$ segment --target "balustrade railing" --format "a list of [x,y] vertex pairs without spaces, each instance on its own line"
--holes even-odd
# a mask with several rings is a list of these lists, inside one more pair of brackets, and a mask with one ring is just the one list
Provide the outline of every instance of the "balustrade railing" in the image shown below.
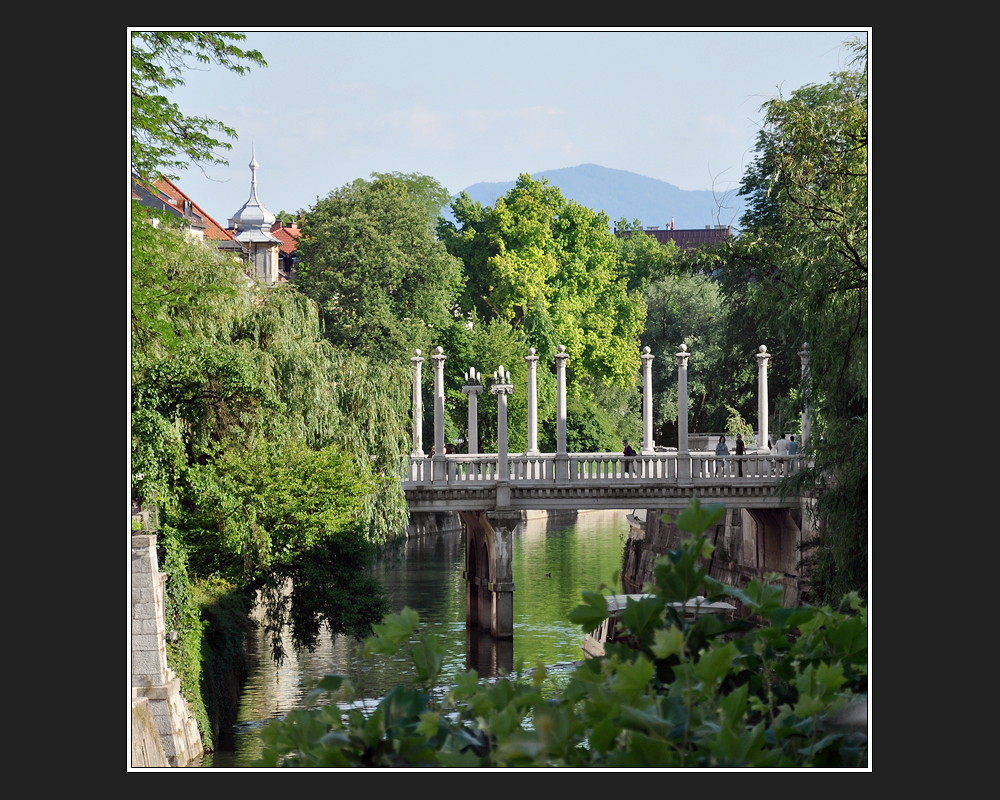
[[[697,482],[717,482],[738,483],[743,481],[777,480],[791,475],[809,463],[806,456],[747,455],[743,456],[719,456],[697,453],[684,456],[672,454],[638,455],[626,458],[619,453],[569,453],[569,482],[607,483],[628,482],[641,484],[674,483],[681,479]],[[495,483],[499,477],[499,462],[497,454],[463,455],[446,455],[446,484]],[[507,460],[507,481],[516,484],[553,484],[557,482],[557,457],[553,454],[510,454]],[[433,458],[409,457],[408,484],[431,484],[433,476]]]

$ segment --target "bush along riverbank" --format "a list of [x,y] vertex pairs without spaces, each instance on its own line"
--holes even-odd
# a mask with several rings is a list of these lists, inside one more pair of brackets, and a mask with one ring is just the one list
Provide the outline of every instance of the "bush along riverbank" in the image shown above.
[[[442,676],[442,657],[434,639],[421,633],[417,614],[409,609],[387,618],[365,645],[368,653],[394,653],[407,646],[419,677],[417,685],[394,688],[371,712],[337,706],[352,699],[351,685],[341,677],[327,676],[306,703],[328,702],[318,708],[293,712],[263,729],[265,749],[256,766],[325,767],[591,767],[867,767],[867,723],[846,727],[843,715],[867,700],[867,607],[856,593],[847,595],[837,607],[781,607],[781,589],[756,580],[743,590],[715,582],[697,562],[712,551],[703,532],[722,516],[722,506],[701,507],[696,499],[675,521],[690,537],[657,562],[653,593],[627,606],[618,619],[626,634],[603,657],[583,663],[560,693],[544,692],[547,672],[541,666],[526,674],[521,664],[512,675],[487,684],[473,671]],[[762,624],[703,616],[690,623],[670,606],[701,595],[711,601],[738,598]],[[608,616],[603,586],[587,594],[569,618],[580,627],[580,639]]]

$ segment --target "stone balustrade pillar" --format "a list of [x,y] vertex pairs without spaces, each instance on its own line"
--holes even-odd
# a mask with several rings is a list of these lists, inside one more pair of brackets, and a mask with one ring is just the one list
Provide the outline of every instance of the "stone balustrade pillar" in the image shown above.
[[641,446],[641,455],[655,455],[655,443],[653,439],[653,415],[652,411],[653,401],[651,363],[654,357],[651,353],[651,349],[647,346],[643,349],[642,360],[643,386],[643,440]]
[[687,378],[688,360],[691,354],[687,352],[687,344],[681,344],[679,351],[676,355],[678,366],[678,455],[689,455],[688,432],[688,383]]
[[557,449],[555,462],[556,480],[569,480],[569,459],[567,451],[567,437],[566,424],[567,420],[566,381],[566,363],[568,356],[564,345],[559,345],[557,354],[555,356],[557,371]]
[[498,464],[496,509],[509,508],[510,500],[508,454],[508,429],[507,398],[513,391],[513,385],[509,374],[501,364],[498,371],[494,373],[494,382],[491,388],[491,393],[498,395],[498,433],[497,444]]
[[444,430],[444,379],[443,374],[446,357],[443,353],[443,348],[438,345],[432,358],[434,362],[434,443],[435,452],[433,460],[433,479],[434,483],[447,481],[446,468]]
[[536,370],[538,358],[535,348],[529,348],[529,354],[525,358],[528,368],[528,446],[526,454],[533,455],[540,453],[537,444],[537,385]]
[[473,455],[478,454],[478,396],[483,390],[481,379],[481,373],[476,372],[474,368],[470,368],[464,376],[464,384],[461,391],[468,395],[469,406],[468,411],[468,454]]
[[424,457],[422,446],[422,410],[421,367],[424,360],[421,356],[421,349],[414,349],[414,356],[410,359],[413,371],[412,396],[412,448],[411,455],[415,457]]
[[768,411],[769,405],[767,375],[767,367],[770,356],[765,345],[761,345],[758,352],[755,356],[758,362],[758,380],[759,384],[758,393],[758,451],[770,452],[768,424]]
[[798,354],[801,360],[803,395],[803,408],[801,418],[801,431],[799,447],[799,452],[804,454],[811,435],[811,369],[808,342],[803,342],[803,348]]

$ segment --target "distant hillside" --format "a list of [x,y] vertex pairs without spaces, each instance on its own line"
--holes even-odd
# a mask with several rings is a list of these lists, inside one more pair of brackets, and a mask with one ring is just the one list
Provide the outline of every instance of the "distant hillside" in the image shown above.
[[[637,218],[646,226],[668,227],[673,217],[675,228],[703,228],[707,225],[730,224],[737,226],[744,209],[744,199],[733,195],[716,198],[712,191],[693,191],[683,190],[666,182],[622,170],[611,169],[592,164],[585,164],[576,167],[542,171],[531,176],[536,179],[544,176],[561,190],[564,196],[597,211],[605,210],[613,224],[623,217],[630,221]],[[492,183],[477,183],[465,189],[472,199],[490,206],[514,187],[515,181]],[[727,207],[719,210],[717,200]]]

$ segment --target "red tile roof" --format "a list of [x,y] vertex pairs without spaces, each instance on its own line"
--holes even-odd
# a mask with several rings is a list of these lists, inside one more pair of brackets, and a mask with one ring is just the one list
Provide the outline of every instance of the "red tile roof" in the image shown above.
[[163,194],[174,201],[179,209],[183,209],[185,200],[190,202],[193,210],[204,222],[206,227],[204,234],[205,238],[213,240],[233,240],[233,235],[218,223],[172,182],[167,179],[161,179],[156,184],[156,188]]
[[283,224],[281,221],[276,221],[272,226],[271,233],[281,241],[280,249],[281,255],[290,256],[296,251],[298,242],[301,236],[301,232],[296,223]]

